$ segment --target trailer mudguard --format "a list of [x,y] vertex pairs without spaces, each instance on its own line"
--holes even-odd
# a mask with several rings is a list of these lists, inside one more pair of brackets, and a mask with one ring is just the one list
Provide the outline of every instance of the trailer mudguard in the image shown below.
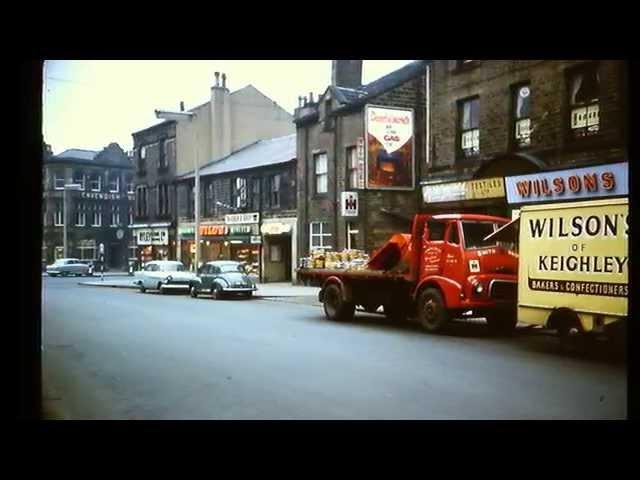
[[321,290],[320,296],[322,296],[326,287],[331,284],[336,284],[340,286],[340,290],[342,293],[343,300],[346,302],[351,302],[353,298],[352,291],[351,287],[340,279],[339,277],[335,276],[329,276],[322,285]]

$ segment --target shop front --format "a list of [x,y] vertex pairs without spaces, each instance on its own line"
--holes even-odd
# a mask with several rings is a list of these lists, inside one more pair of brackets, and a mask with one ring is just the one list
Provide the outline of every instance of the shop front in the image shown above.
[[283,218],[263,219],[260,231],[262,235],[263,243],[263,253],[262,257],[263,271],[263,282],[284,282],[295,281],[295,272],[294,267],[296,263],[291,260],[297,258],[297,249],[296,241],[297,237],[296,230],[297,219],[295,218]]
[[[202,222],[200,226],[200,263],[218,260],[232,260],[245,263],[252,274],[259,277],[260,267],[260,238],[257,224],[228,224],[220,222]],[[194,235],[196,227],[192,224],[182,224],[178,230],[180,259],[190,270],[194,270],[195,256],[195,242]]]
[[507,217],[511,216],[509,207],[506,201],[504,177],[492,177],[472,180],[437,183],[422,183],[423,209],[424,213],[474,213]]
[[161,224],[137,224],[132,226],[132,230],[137,251],[136,256],[141,265],[153,260],[170,260],[175,258],[175,237],[169,223]]

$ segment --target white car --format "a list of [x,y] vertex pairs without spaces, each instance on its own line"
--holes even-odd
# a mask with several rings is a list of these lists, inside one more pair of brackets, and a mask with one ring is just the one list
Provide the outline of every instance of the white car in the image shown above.
[[178,289],[189,291],[194,284],[200,282],[195,273],[188,272],[182,262],[176,261],[150,261],[145,266],[143,270],[135,272],[136,279],[132,282],[140,287],[142,294],[148,290],[157,290],[161,293],[165,293],[169,290]]
[[77,276],[88,275],[93,275],[93,268],[77,259],[73,258],[64,258],[56,260],[53,264],[46,267],[47,274],[51,277],[73,275]]

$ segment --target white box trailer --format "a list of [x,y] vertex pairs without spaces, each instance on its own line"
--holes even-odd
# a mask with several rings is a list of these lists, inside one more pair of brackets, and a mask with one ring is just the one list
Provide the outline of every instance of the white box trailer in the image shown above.
[[609,198],[611,199],[522,206],[519,219],[518,322],[555,329],[563,336],[586,332],[602,333],[621,320],[626,320],[628,313],[628,281],[629,263],[628,240],[629,231],[628,198]]

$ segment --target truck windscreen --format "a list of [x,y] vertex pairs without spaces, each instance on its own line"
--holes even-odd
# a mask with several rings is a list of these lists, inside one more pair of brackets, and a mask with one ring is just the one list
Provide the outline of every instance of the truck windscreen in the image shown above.
[[497,245],[497,241],[490,239],[486,241],[483,239],[501,226],[499,224],[491,222],[480,222],[464,221],[462,222],[465,244],[465,248],[483,248]]

